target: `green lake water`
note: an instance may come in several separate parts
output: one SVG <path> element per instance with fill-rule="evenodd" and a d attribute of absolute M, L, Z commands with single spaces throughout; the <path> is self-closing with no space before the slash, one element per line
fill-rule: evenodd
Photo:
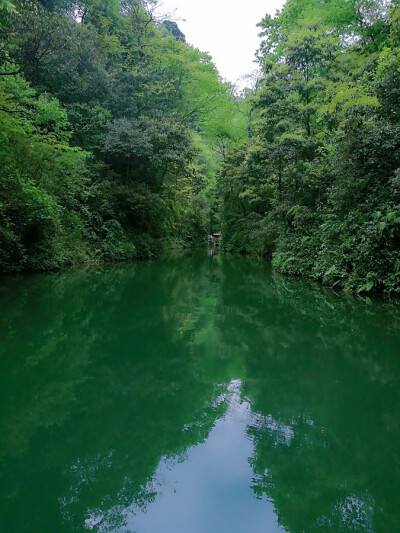
<path fill-rule="evenodd" d="M 128 532 L 145 533 L 400 532 L 400 304 L 346 296 L 305 281 L 280 277 L 256 260 L 207 255 L 206 251 L 193 254 L 167 257 L 152 263 L 77 269 L 54 274 L 14 276 L 0 279 L 0 533 Z"/>

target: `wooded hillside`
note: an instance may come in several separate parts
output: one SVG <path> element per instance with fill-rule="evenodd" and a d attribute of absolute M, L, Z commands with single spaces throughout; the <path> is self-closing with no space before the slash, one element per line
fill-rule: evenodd
<path fill-rule="evenodd" d="M 382 290 L 393 293 L 400 292 L 400 51 L 400 12 L 398 1 L 373 0 L 321 1 L 288 0 L 281 12 L 274 17 L 266 16 L 260 25 L 262 42 L 258 55 L 262 71 L 262 77 L 251 100 L 253 113 L 249 128 L 249 139 L 240 149 L 233 151 L 225 165 L 220 184 L 222 203 L 222 228 L 226 250 L 255 253 L 272 258 L 274 268 L 283 273 L 312 277 L 330 285 L 359 291 Z"/>
<path fill-rule="evenodd" d="M 12 3 L 2 2 L 0 13 L 0 270 L 7 271 L 51 269 L 70 264 L 153 257 L 162 247 L 174 245 L 189 246 L 205 242 L 215 207 L 215 171 L 224 148 L 246 136 L 245 117 L 240 113 L 230 85 L 222 81 L 210 57 L 185 43 L 185 38 L 175 22 L 166 19 L 155 0 L 120 0 L 50 1 L 19 0 Z"/>

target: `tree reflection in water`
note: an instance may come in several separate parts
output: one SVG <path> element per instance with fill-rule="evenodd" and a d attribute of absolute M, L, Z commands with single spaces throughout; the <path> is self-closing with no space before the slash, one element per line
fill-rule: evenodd
<path fill-rule="evenodd" d="M 1 373 L 0 380 L 0 529 L 6 531 L 126 531 L 127 510 L 154 509 L 162 489 L 156 479 L 162 465 L 183 461 L 190 466 L 195 445 L 210 446 L 230 412 L 226 386 L 234 380 L 241 380 L 241 402 L 251 407 L 251 414 L 241 422 L 249 445 L 247 459 L 254 473 L 248 483 L 262 506 L 272 501 L 281 527 L 288 531 L 395 531 L 400 520 L 399 423 L 399 313 L 397 304 L 365 301 L 337 294 L 310 283 L 271 275 L 259 261 L 202 254 L 166 258 L 155 263 L 75 270 L 56 274 L 2 279 L 0 294 Z"/>

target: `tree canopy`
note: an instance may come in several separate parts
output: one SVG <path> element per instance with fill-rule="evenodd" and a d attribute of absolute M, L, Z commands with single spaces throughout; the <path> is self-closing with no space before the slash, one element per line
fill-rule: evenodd
<path fill-rule="evenodd" d="M 399 7 L 397 3 L 378 0 L 337 2 L 289 0 L 275 17 L 266 16 L 261 22 L 261 43 L 258 56 L 263 75 L 250 100 L 254 112 L 248 140 L 226 161 L 219 184 L 224 240 L 226 250 L 252 252 L 272 257 L 273 266 L 283 273 L 308 276 L 332 285 L 359 291 L 381 290 L 400 292 L 400 198 L 399 194 L 400 128 L 398 109 L 399 72 L 398 67 L 399 32 Z"/>
<path fill-rule="evenodd" d="M 266 15 L 259 24 L 261 41 L 257 55 L 261 72 L 254 88 L 238 95 L 230 84 L 222 80 L 209 55 L 187 44 L 176 22 L 162 16 L 157 0 L 16 0 L 12 2 L 0 2 L 0 269 L 7 271 L 56 268 L 71 263 L 152 257 L 164 246 L 191 246 L 203 243 L 208 232 L 222 229 L 224 249 L 233 252 L 255 253 L 272 259 L 273 267 L 286 274 L 310 276 L 332 286 L 363 292 L 379 290 L 397 294 L 400 290 L 400 196 L 399 33 L 400 7 L 397 0 L 290 1 L 273 17 Z"/>
<path fill-rule="evenodd" d="M 4 270 L 49 269 L 72 263 L 150 257 L 166 245 L 191 245 L 204 242 L 209 231 L 210 212 L 215 202 L 215 169 L 222 158 L 221 145 L 234 144 L 247 131 L 230 86 L 221 79 L 209 55 L 188 45 L 175 22 L 163 19 L 155 0 L 119 0 L 54 1 L 16 0 L 13 4 L 2 2 L 0 34 L 0 117 L 2 124 L 0 140 L 0 268 Z"/>

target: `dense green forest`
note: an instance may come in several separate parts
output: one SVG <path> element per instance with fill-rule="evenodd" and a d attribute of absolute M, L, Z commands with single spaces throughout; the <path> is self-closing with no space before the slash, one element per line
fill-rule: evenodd
<path fill-rule="evenodd" d="M 188 246 L 204 243 L 215 215 L 215 173 L 226 147 L 244 140 L 246 133 L 246 118 L 229 84 L 222 81 L 210 57 L 185 43 L 185 38 L 176 23 L 164 18 L 155 0 L 117 0 L 51 1 L 19 0 L 12 3 L 2 1 L 0 35 L 0 271 L 47 270 L 71 264 L 153 257 L 164 246 Z"/>
<path fill-rule="evenodd" d="M 288 0 L 281 11 L 260 21 L 261 45 L 257 55 L 261 73 L 253 88 L 239 95 L 219 75 L 210 56 L 187 44 L 176 22 L 163 17 L 156 0 L 17 0 L 13 2 L 0 1 L 0 271 L 47 270 L 70 264 L 154 257 L 164 246 L 193 246 L 204 243 L 208 232 L 222 229 L 224 251 L 255 254 L 271 259 L 275 269 L 285 274 L 309 276 L 332 286 L 359 291 L 400 292 L 400 9 L 398 0 Z"/>
<path fill-rule="evenodd" d="M 260 25 L 262 41 L 258 56 L 263 73 L 251 101 L 252 116 L 248 141 L 228 156 L 219 183 L 222 204 L 222 228 L 225 250 L 255 253 L 272 258 L 273 267 L 282 273 L 307 276 L 334 286 L 360 291 L 382 290 L 391 293 L 400 293 L 400 25 L 399 3 L 382 0 L 289 0 L 275 17 L 266 16 Z"/>

